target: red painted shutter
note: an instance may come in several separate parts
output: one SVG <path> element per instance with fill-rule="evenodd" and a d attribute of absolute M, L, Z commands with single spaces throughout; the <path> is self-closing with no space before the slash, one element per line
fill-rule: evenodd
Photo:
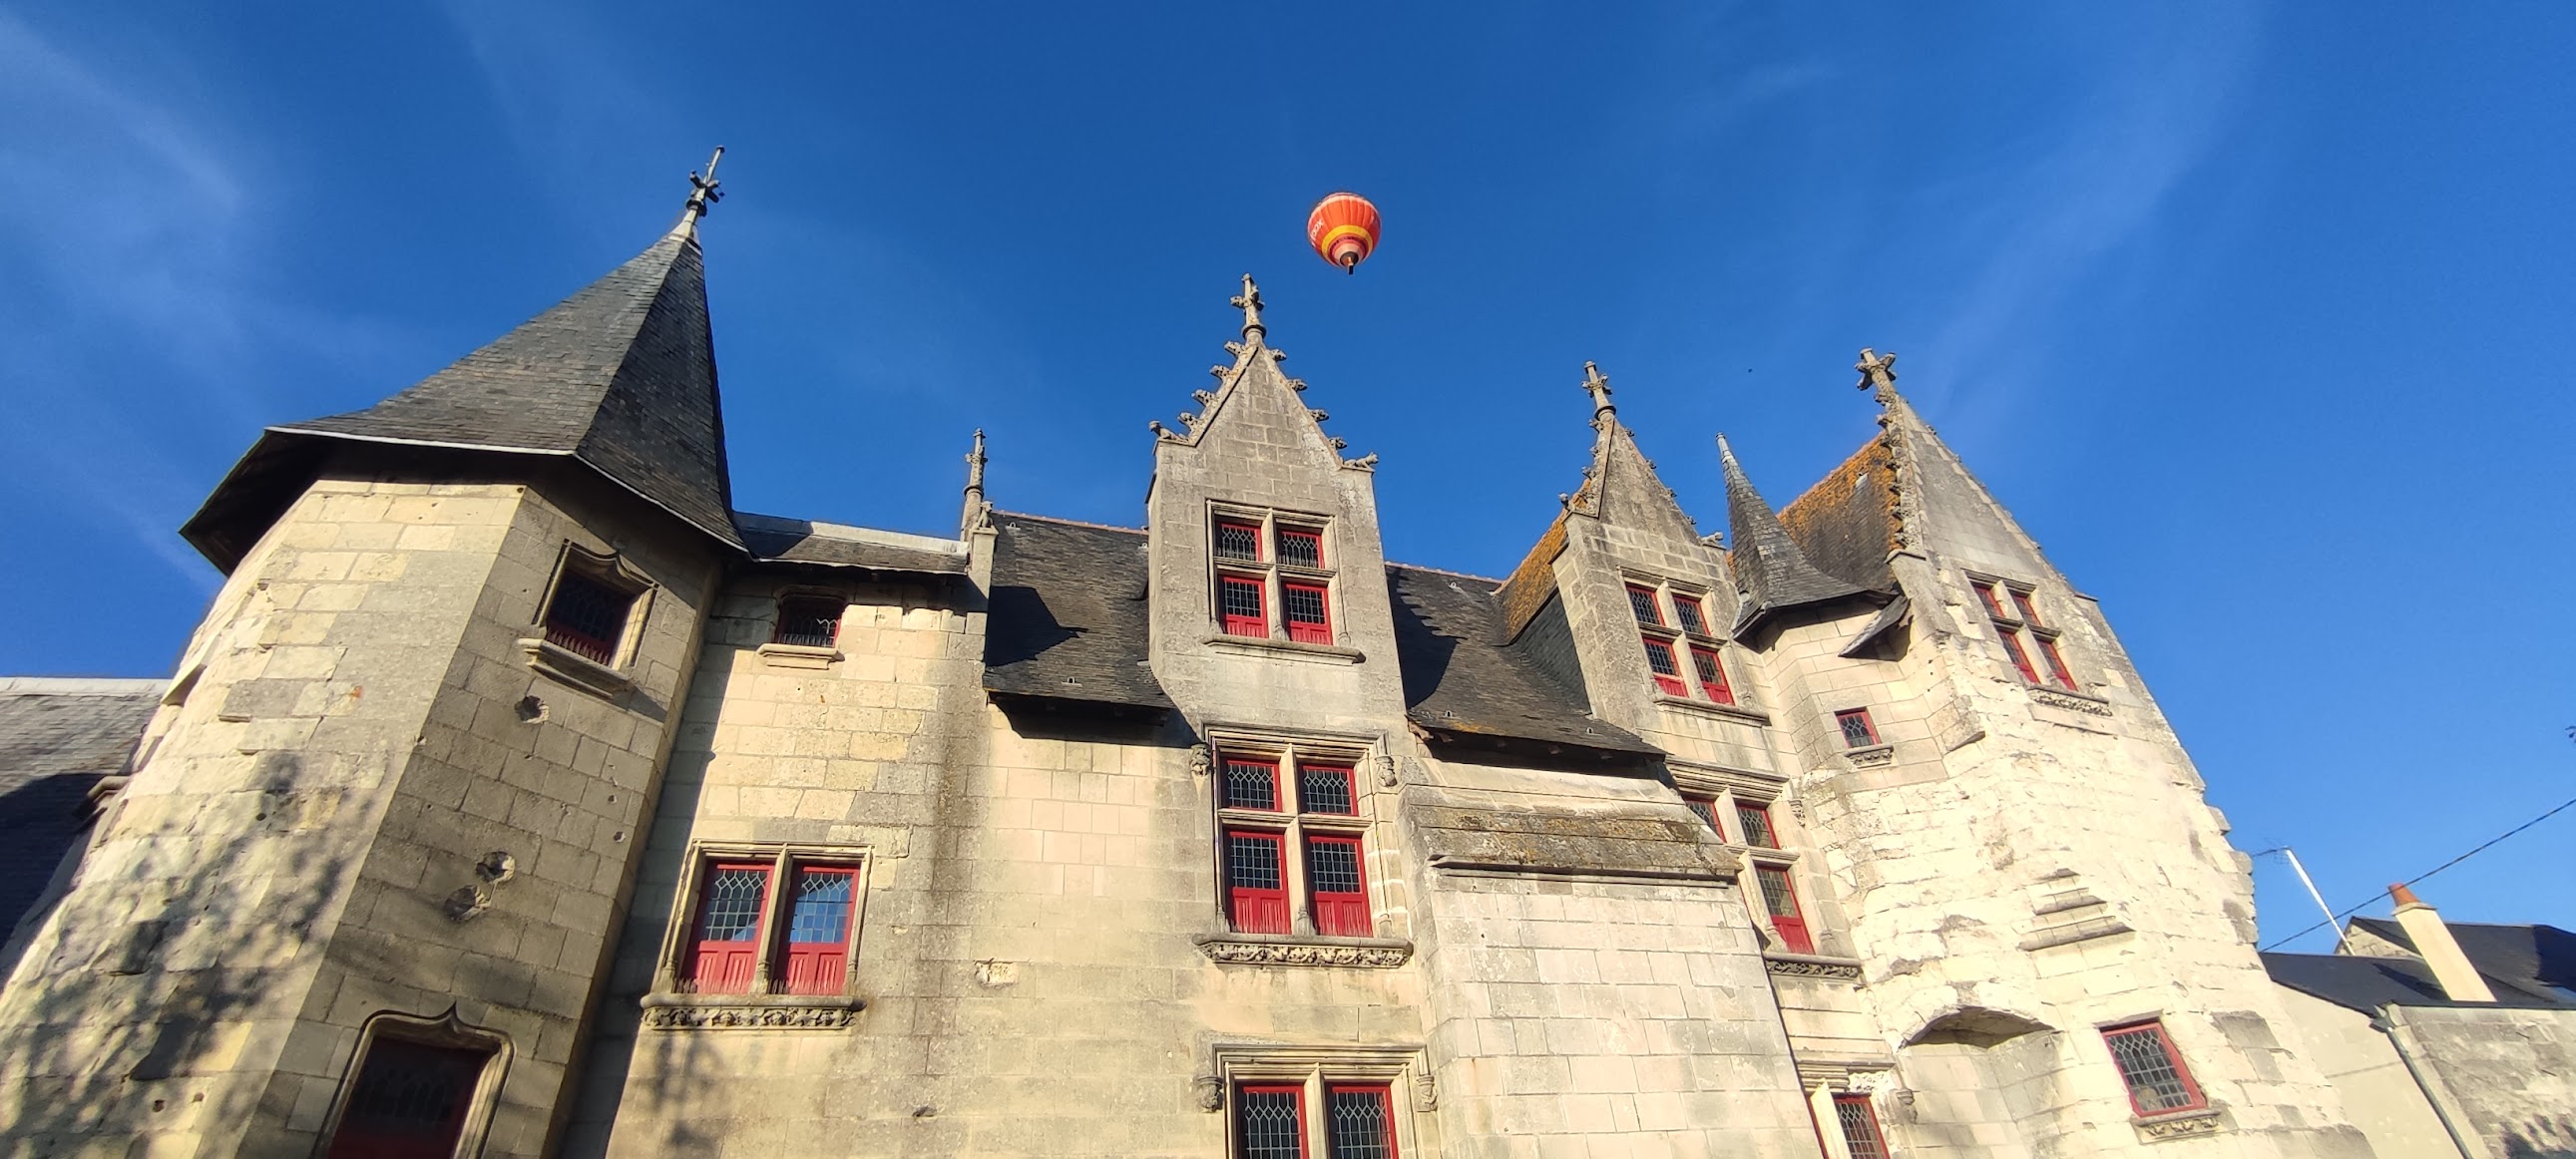
<path fill-rule="evenodd" d="M 1758 867 L 1757 875 L 1768 913 L 1785 949 L 1793 953 L 1810 954 L 1814 952 L 1812 939 L 1795 897 L 1788 870 L 1776 867 Z"/>
<path fill-rule="evenodd" d="M 1330 936 L 1368 937 L 1373 933 L 1361 857 L 1361 842 L 1356 838 L 1315 836 L 1308 838 L 1308 884 L 1312 897 L 1316 932 Z"/>
<path fill-rule="evenodd" d="M 1229 914 L 1235 933 L 1287 934 L 1291 927 L 1285 880 L 1282 834 L 1228 829 L 1225 834 Z"/>
<path fill-rule="evenodd" d="M 1265 638 L 1269 636 L 1267 621 L 1265 585 L 1261 579 L 1226 576 L 1220 579 L 1220 607 L 1224 632 L 1229 635 Z"/>
<path fill-rule="evenodd" d="M 687 974 L 693 991 L 703 993 L 749 993 L 755 980 L 770 869 L 768 864 L 718 863 L 710 866 L 701 886 L 701 898 Z"/>
<path fill-rule="evenodd" d="M 855 911 L 855 871 L 847 868 L 800 868 L 797 872 L 789 909 L 789 930 L 786 943 L 785 992 L 792 994 L 838 994 L 845 990 L 852 919 Z"/>

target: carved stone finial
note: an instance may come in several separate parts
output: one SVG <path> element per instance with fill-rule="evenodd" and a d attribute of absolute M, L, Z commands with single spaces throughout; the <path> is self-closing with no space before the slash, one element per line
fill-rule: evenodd
<path fill-rule="evenodd" d="M 1193 398 L 1203 406 L 1213 403 L 1216 397 L 1215 393 L 1205 390 L 1193 390 Z"/>
<path fill-rule="evenodd" d="M 1200 417 L 1196 412 L 1184 411 L 1178 413 L 1177 420 L 1186 426 L 1196 424 Z"/>
<path fill-rule="evenodd" d="M 1247 272 L 1242 277 L 1243 292 L 1230 300 L 1232 305 L 1242 310 L 1244 314 L 1242 333 L 1246 340 L 1252 340 L 1267 333 L 1260 313 L 1264 304 L 1253 277 Z"/>
<path fill-rule="evenodd" d="M 1856 387 L 1864 390 L 1875 388 L 1882 402 L 1893 396 L 1895 388 L 1895 375 L 1896 354 L 1891 352 L 1881 355 L 1868 347 L 1860 351 L 1860 359 L 1854 368 L 1862 375 Z"/>
<path fill-rule="evenodd" d="M 1221 379 L 1231 372 L 1232 367 L 1227 365 L 1212 365 L 1209 369 L 1209 373 L 1214 377 Z"/>
<path fill-rule="evenodd" d="M 1346 440 L 1337 436 L 1329 439 L 1328 442 L 1336 451 L 1347 448 L 1347 444 Z"/>
<path fill-rule="evenodd" d="M 1307 389 L 1307 385 L 1302 379 L 1296 378 L 1289 378 L 1286 380 L 1291 390 L 1303 393 Z"/>
<path fill-rule="evenodd" d="M 672 233 L 685 233 L 693 231 L 695 223 L 707 213 L 722 196 L 715 174 L 724 149 L 718 145 L 713 153 L 703 175 L 692 171 L 689 177 L 693 190 L 684 206 L 683 212 Z"/>
<path fill-rule="evenodd" d="M 1379 461 L 1379 455 L 1375 452 L 1371 452 L 1365 455 L 1350 461 L 1349 465 L 1365 469 L 1372 469 Z"/>
<path fill-rule="evenodd" d="M 1328 421 L 1330 417 L 1328 412 L 1322 409 L 1310 408 L 1310 414 L 1316 422 L 1320 423 Z"/>
<path fill-rule="evenodd" d="M 1178 437 L 1166 428 L 1157 420 L 1149 420 L 1149 430 L 1160 439 L 1174 439 Z"/>
<path fill-rule="evenodd" d="M 1585 375 L 1584 388 L 1592 397 L 1595 407 L 1595 422 L 1605 415 L 1615 413 L 1615 406 L 1610 402 L 1611 389 L 1609 379 L 1599 371 L 1596 363 L 1588 360 L 1584 363 Z"/>

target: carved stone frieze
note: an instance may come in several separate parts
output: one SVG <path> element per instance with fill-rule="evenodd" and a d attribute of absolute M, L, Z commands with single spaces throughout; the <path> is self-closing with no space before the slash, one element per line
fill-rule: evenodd
<path fill-rule="evenodd" d="M 2109 717 L 2113 713 L 2109 704 L 2099 699 L 2058 689 L 2035 686 L 2029 689 L 2029 694 L 2035 702 L 2057 708 L 2098 716 Z"/>
<path fill-rule="evenodd" d="M 1770 973 L 1783 976 L 1820 978 L 1849 981 L 1858 981 L 1861 977 L 1861 967 L 1858 963 L 1781 958 L 1766 958 L 1766 967 Z"/>
<path fill-rule="evenodd" d="M 2204 1137 L 2218 1134 L 2223 1128 L 2222 1113 L 2216 1109 L 2131 1120 L 2141 1142 L 2152 1143 L 2174 1139 Z"/>
<path fill-rule="evenodd" d="M 652 1005 L 644 1010 L 644 1025 L 651 1029 L 760 1029 L 819 1030 L 842 1029 L 853 1025 L 860 1007 L 856 1002 L 835 1005 L 703 1004 Z"/>
<path fill-rule="evenodd" d="M 1411 957 L 1412 947 L 1405 943 L 1361 945 L 1327 942 L 1265 941 L 1212 938 L 1199 941 L 1199 948 L 1209 959 L 1222 964 L 1389 968 L 1403 965 Z"/>
<path fill-rule="evenodd" d="M 1884 766 L 1892 763 L 1894 756 L 1893 745 L 1882 744 L 1860 748 L 1847 750 L 1844 755 L 1848 763 L 1855 768 Z"/>

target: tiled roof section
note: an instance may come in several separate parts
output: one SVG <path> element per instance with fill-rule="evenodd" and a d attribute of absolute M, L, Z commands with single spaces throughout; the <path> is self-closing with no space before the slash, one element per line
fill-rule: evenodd
<path fill-rule="evenodd" d="M 1482 737 L 1535 742 L 1641 757 L 1659 755 L 1659 751 L 1633 735 L 1592 717 L 1581 694 L 1547 675 L 1533 657 L 1503 640 L 1503 615 L 1494 584 L 1422 569 L 1390 564 L 1388 574 L 1400 670 L 1411 720 L 1426 729 Z"/>
<path fill-rule="evenodd" d="M 2508 990 L 2558 1004 L 2576 1006 L 2576 933 L 2546 925 L 2515 925 L 2445 922 L 2462 952 L 2502 998 Z M 2353 925 L 2409 951 L 2416 949 L 2401 925 L 2392 919 L 2357 917 Z"/>
<path fill-rule="evenodd" d="M 572 457 L 731 547 L 743 546 L 730 517 L 730 487 L 700 248 L 692 233 L 676 232 L 574 295 L 427 379 L 368 409 L 272 427 L 182 532 L 221 566 L 230 567 L 309 479 L 315 441 L 380 442 Z"/>
<path fill-rule="evenodd" d="M 1106 528 L 997 511 L 992 516 L 996 529 L 983 687 L 995 693 L 1168 711 L 1173 705 L 1150 670 L 1147 537 L 1142 531 Z"/>
<path fill-rule="evenodd" d="M 854 568 L 874 571 L 948 575 L 968 574 L 968 548 L 966 543 L 848 526 L 737 512 L 734 518 L 751 553 L 764 562 Z"/>
<path fill-rule="evenodd" d="M 1730 566 L 1745 597 L 1739 617 L 1738 632 L 1749 629 L 1755 621 L 1778 611 L 1866 593 L 1868 587 L 1829 575 L 1814 566 L 1751 482 L 1721 436 L 1721 456 L 1730 511 Z"/>
<path fill-rule="evenodd" d="M 1888 590 L 1896 585 L 1886 560 L 1898 545 L 1900 519 L 1895 499 L 1895 463 L 1888 436 L 1880 435 L 1863 444 L 1855 453 L 1778 513 L 1781 525 L 1817 568 L 1858 585 Z"/>
<path fill-rule="evenodd" d="M 73 850 L 87 821 L 87 793 L 103 777 L 120 772 L 158 703 L 164 683 L 151 680 L 65 680 L 0 678 L 0 941 L 44 891 L 61 860 Z"/>
<path fill-rule="evenodd" d="M 2367 1015 L 2388 1004 L 2414 1006 L 2491 1005 L 2486 1003 L 2456 1003 L 2448 999 L 2428 966 L 2416 959 L 2339 955 L 2264 953 L 2260 956 L 2269 976 L 2278 984 Z M 2576 1007 L 2576 1002 L 2508 987 L 2495 987 L 2498 1007 Z"/>
<path fill-rule="evenodd" d="M 1552 563 L 1565 550 L 1567 539 L 1566 522 L 1567 514 L 1561 511 L 1546 531 L 1505 581 L 1497 594 L 1503 620 L 1503 635 L 1506 640 L 1516 639 L 1556 592 Z"/>

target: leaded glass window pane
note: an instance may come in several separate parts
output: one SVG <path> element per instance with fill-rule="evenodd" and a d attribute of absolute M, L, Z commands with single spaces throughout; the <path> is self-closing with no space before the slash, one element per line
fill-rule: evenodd
<path fill-rule="evenodd" d="M 1255 525 L 1220 521 L 1215 528 L 1215 551 L 1219 558 L 1252 561 L 1261 559 L 1259 529 Z"/>
<path fill-rule="evenodd" d="M 1749 805 L 1738 803 L 1736 810 L 1747 845 L 1764 848 L 1778 848 L 1766 808 L 1756 805 Z"/>
<path fill-rule="evenodd" d="M 846 870 L 803 870 L 798 873 L 793 895 L 788 940 L 791 944 L 816 944 L 841 945 L 847 940 L 854 874 Z"/>
<path fill-rule="evenodd" d="M 370 1045 L 360 1075 L 354 1084 L 330 1153 L 333 1157 L 438 1151 L 453 1147 L 463 1126 L 470 1100 L 489 1058 L 488 1052 L 426 1045 L 381 1037 Z"/>
<path fill-rule="evenodd" d="M 1356 814 L 1352 770 L 1346 767 L 1304 766 L 1300 770 L 1300 808 L 1302 812 L 1344 815 Z"/>
<path fill-rule="evenodd" d="M 1323 626 L 1328 623 L 1325 611 L 1326 595 L 1324 588 L 1314 586 L 1293 584 L 1284 586 L 1282 593 L 1287 622 L 1292 626 L 1301 625 Z"/>
<path fill-rule="evenodd" d="M 1654 626 L 1661 626 L 1663 622 L 1657 604 L 1656 594 L 1653 590 L 1631 586 L 1627 590 L 1633 613 L 1639 623 Z"/>
<path fill-rule="evenodd" d="M 1756 871 L 1768 915 L 1777 918 L 1797 918 L 1800 912 L 1796 904 L 1787 870 L 1765 867 Z"/>
<path fill-rule="evenodd" d="M 1258 621 L 1264 617 L 1262 581 L 1228 577 L 1222 584 L 1222 613 L 1229 618 L 1240 617 Z"/>
<path fill-rule="evenodd" d="M 1317 893 L 1352 894 L 1362 891 L 1358 845 L 1354 842 L 1331 840 L 1315 840 L 1308 844 L 1308 871 L 1310 888 Z"/>
<path fill-rule="evenodd" d="M 2197 1101 L 2167 1046 L 2161 1029 L 2152 1025 L 2105 1033 L 2106 1042 L 2137 1109 L 2144 1115 L 2188 1107 Z"/>
<path fill-rule="evenodd" d="M 744 942 L 756 939 L 762 911 L 768 874 L 766 868 L 724 867 L 715 870 L 708 884 L 698 939 L 703 942 Z"/>
<path fill-rule="evenodd" d="M 1701 602 L 1698 597 L 1676 594 L 1675 606 L 1680 626 L 1687 632 L 1700 635 L 1709 634 L 1704 620 Z"/>
<path fill-rule="evenodd" d="M 1855 710 L 1836 713 L 1836 719 L 1847 748 L 1862 748 L 1876 744 L 1877 740 L 1867 715 L 1864 711 Z"/>
<path fill-rule="evenodd" d="M 1225 765 L 1225 806 L 1232 808 L 1274 810 L 1278 808 L 1277 784 L 1278 766 L 1273 762 L 1226 760 Z"/>
<path fill-rule="evenodd" d="M 1853 1159 L 1887 1159 L 1887 1153 L 1873 1113 L 1866 1096 L 1836 1096 L 1834 1101 L 1839 1124 Z"/>
<path fill-rule="evenodd" d="M 1274 837 L 1229 834 L 1228 839 L 1228 858 L 1229 882 L 1232 888 L 1273 890 L 1281 888 L 1280 841 Z"/>
<path fill-rule="evenodd" d="M 1297 529 L 1282 529 L 1279 533 L 1279 558 L 1282 563 L 1312 569 L 1321 569 L 1323 565 L 1320 544 L 1321 537 L 1318 531 Z"/>
<path fill-rule="evenodd" d="M 1327 1093 L 1327 1112 L 1331 1159 L 1393 1159 L 1395 1154 L 1390 1131 L 1388 1091 L 1381 1087 L 1336 1088 Z"/>
<path fill-rule="evenodd" d="M 1659 676 L 1679 678 L 1680 671 L 1671 645 L 1665 641 L 1649 638 L 1643 642 L 1652 672 Z"/>
<path fill-rule="evenodd" d="M 1294 1088 L 1247 1088 L 1237 1092 L 1239 1123 L 1238 1154 L 1244 1159 L 1302 1159 L 1300 1107 L 1302 1092 Z"/>

